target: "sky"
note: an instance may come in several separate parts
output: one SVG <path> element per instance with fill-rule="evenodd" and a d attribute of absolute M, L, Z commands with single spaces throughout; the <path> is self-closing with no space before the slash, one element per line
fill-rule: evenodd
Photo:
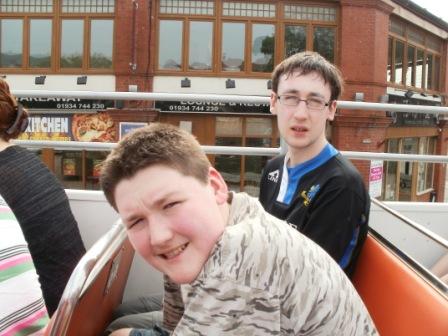
<path fill-rule="evenodd" d="M 436 16 L 440 17 L 441 18 L 446 22 L 448 23 L 448 1 L 446 0 L 411 0 L 411 1 L 424 8 Z"/>

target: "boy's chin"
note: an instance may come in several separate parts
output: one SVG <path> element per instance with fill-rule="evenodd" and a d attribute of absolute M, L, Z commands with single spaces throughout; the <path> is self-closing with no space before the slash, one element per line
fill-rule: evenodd
<path fill-rule="evenodd" d="M 189 284 L 195 281 L 198 275 L 199 274 L 195 274 L 189 273 L 191 274 L 167 274 L 167 275 L 173 283 L 180 285 L 185 284 Z"/>

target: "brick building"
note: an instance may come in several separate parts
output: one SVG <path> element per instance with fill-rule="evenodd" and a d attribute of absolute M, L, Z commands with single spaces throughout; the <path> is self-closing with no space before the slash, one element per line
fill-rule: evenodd
<path fill-rule="evenodd" d="M 353 0 L 313 1 L 149 0 L 118 1 L 107 0 L 76 1 L 72 0 L 0 1 L 0 72 L 14 89 L 122 91 L 248 95 L 269 96 L 269 77 L 274 65 L 290 54 L 303 50 L 316 50 L 341 68 L 346 82 L 343 100 L 440 106 L 444 105 L 448 86 L 447 51 L 448 24 L 410 1 L 404 0 Z M 25 99 L 21 102 L 31 110 L 32 122 L 24 138 L 93 141 L 115 141 L 130 129 L 155 120 L 173 123 L 192 131 L 203 144 L 274 147 L 279 144 L 275 119 L 270 115 L 268 106 L 157 101 L 153 102 L 128 102 L 83 100 Z M 447 155 L 448 123 L 442 118 L 420 114 L 339 110 L 336 119 L 330 126 L 329 139 L 339 150 Z M 384 166 L 382 200 L 443 200 L 446 167 L 429 163 L 387 162 Z M 97 188 L 97 166 L 106 153 L 92 152 L 59 152 L 51 149 L 41 151 L 42 157 L 69 188 Z M 232 188 L 256 194 L 259 177 L 266 158 L 215 155 L 212 159 Z M 355 161 L 367 182 L 371 162 Z"/>

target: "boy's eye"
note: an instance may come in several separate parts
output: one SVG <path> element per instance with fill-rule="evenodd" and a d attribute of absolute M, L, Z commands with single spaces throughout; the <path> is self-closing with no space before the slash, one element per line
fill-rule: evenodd
<path fill-rule="evenodd" d="M 284 101 L 287 103 L 293 104 L 297 104 L 298 100 L 298 97 L 291 95 L 286 95 L 284 96 L 283 97 Z"/>
<path fill-rule="evenodd" d="M 137 219 L 132 221 L 128 223 L 127 222 L 126 228 L 129 229 L 130 229 L 141 223 L 142 221 L 141 219 Z"/>
<path fill-rule="evenodd" d="M 180 201 L 172 201 L 174 202 L 170 202 L 164 205 L 163 209 L 169 209 L 181 203 Z"/>

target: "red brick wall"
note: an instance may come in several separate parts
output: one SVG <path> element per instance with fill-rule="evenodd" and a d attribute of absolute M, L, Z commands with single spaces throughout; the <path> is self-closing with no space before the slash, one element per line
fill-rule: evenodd
<path fill-rule="evenodd" d="M 378 0 L 341 0 L 340 42 L 339 57 L 340 62 L 339 66 L 346 82 L 342 100 L 353 101 L 356 92 L 364 93 L 364 102 L 378 102 L 380 96 L 386 93 L 386 79 L 387 59 L 389 16 L 392 10 L 390 6 Z M 351 110 L 339 110 L 333 123 L 332 142 L 338 149 L 344 151 L 383 152 L 386 129 L 391 122 L 384 112 Z M 371 161 L 359 160 L 352 161 L 363 176 L 364 180 L 367 186 Z"/>
<path fill-rule="evenodd" d="M 130 0 L 126 1 L 116 1 L 116 7 L 115 30 L 115 51 L 114 55 L 115 59 L 116 91 L 128 91 L 129 84 L 138 85 L 138 91 L 152 91 L 152 68 L 150 62 L 150 55 L 152 51 L 150 47 L 151 40 L 150 40 L 152 4 L 151 0 Z M 138 6 L 134 12 L 134 5 Z M 135 64 L 135 68 L 132 68 L 132 64 Z"/>

